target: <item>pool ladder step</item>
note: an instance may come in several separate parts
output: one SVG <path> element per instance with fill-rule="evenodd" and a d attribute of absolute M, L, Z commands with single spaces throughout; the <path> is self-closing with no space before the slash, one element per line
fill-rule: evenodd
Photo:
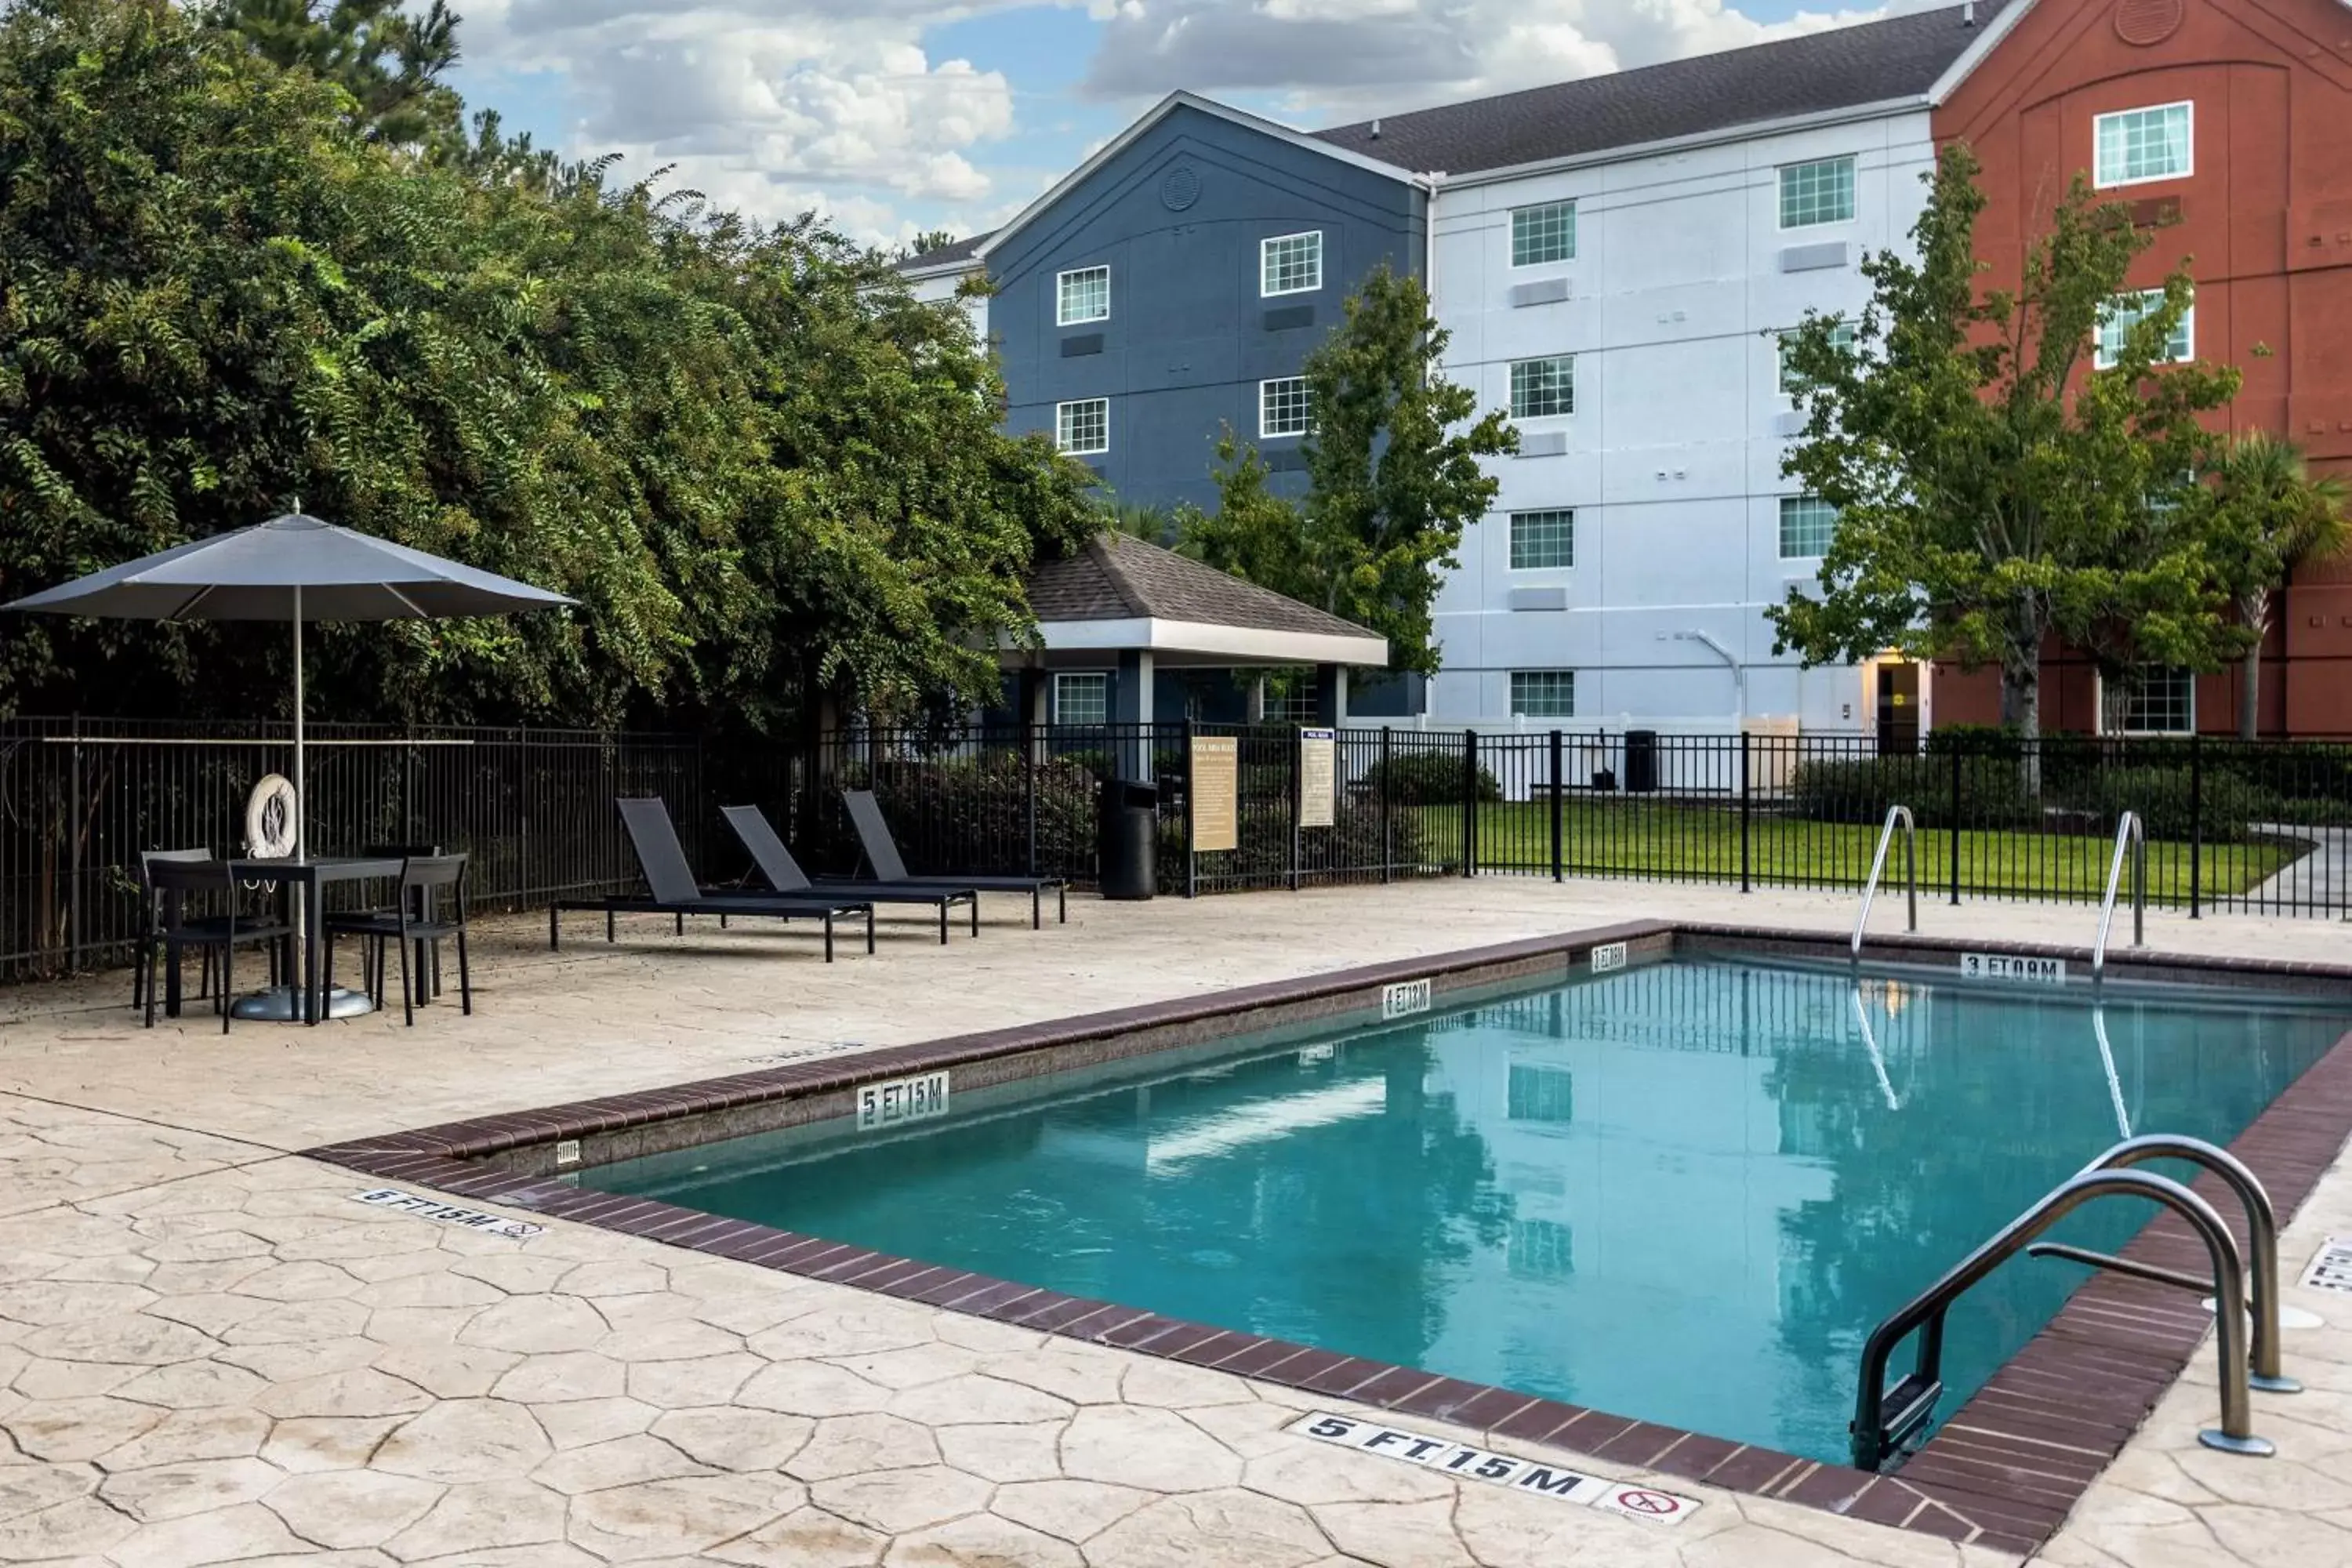
<path fill-rule="evenodd" d="M 1931 1421 L 1944 1390 L 1940 1371 L 1946 1314 L 1955 1300 L 2017 1253 L 2063 1258 L 2179 1288 L 2210 1291 L 2215 1303 L 2240 1303 L 2240 1310 L 2216 1310 L 2221 1424 L 2200 1433 L 2200 1443 L 2221 1451 L 2267 1458 L 2275 1447 L 2252 1432 L 2250 1389 L 2289 1394 L 2302 1386 L 2282 1373 L 2276 1214 L 2258 1178 L 2237 1158 L 2201 1139 L 2151 1134 L 2122 1142 L 2052 1191 L 1874 1330 L 1864 1349 L 1851 1441 L 1854 1467 L 1874 1472 L 1886 1468 Z M 2205 1244 L 2213 1267 L 2210 1279 L 2085 1249 L 2036 1239 L 2076 1207 L 2107 1195 L 2151 1199 L 2181 1215 Z M 2157 1159 L 2181 1159 L 2210 1170 L 2232 1190 L 2245 1209 L 2251 1257 L 2242 1257 L 2228 1226 L 2206 1200 L 2179 1182 L 2131 1167 Z M 1917 1333 L 1915 1368 L 1890 1389 L 1886 1384 L 1888 1363 L 1901 1342 Z"/>

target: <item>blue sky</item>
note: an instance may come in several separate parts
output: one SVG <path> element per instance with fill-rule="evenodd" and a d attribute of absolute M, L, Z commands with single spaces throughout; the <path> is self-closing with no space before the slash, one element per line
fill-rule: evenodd
<path fill-rule="evenodd" d="M 1167 90 L 1182 86 L 1301 125 L 1320 125 L 1634 66 L 1911 8 L 1918 0 L 1843 10 L 1785 0 L 1445 0 L 1442 7 L 1417 0 L 1078 0 L 1065 5 L 964 0 L 460 0 L 465 59 L 456 81 L 472 106 L 498 108 L 509 126 L 574 156 L 618 151 L 633 171 L 674 165 L 673 179 L 767 218 L 818 208 L 857 237 L 887 244 L 932 227 L 971 233 L 1015 211 Z"/>

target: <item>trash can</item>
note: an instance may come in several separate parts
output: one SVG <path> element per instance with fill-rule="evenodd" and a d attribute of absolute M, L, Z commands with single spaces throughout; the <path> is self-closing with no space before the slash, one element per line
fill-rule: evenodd
<path fill-rule="evenodd" d="M 1624 788 L 1627 793 L 1654 793 L 1657 789 L 1658 736 L 1656 731 L 1648 730 L 1627 730 L 1624 742 Z"/>
<path fill-rule="evenodd" d="M 1106 779 L 1100 809 L 1098 891 L 1106 900 L 1149 900 L 1156 891 L 1157 784 L 1148 780 Z"/>

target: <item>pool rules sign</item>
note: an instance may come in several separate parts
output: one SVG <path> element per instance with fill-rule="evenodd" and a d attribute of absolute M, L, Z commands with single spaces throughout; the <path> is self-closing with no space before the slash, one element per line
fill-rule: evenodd
<path fill-rule="evenodd" d="M 1299 754 L 1297 771 L 1299 784 L 1298 824 L 1301 827 L 1330 827 L 1336 824 L 1337 793 L 1337 730 L 1328 728 L 1302 728 L 1298 734 Z"/>
<path fill-rule="evenodd" d="M 1237 739 L 1232 736 L 1195 736 L 1191 741 L 1190 808 L 1192 816 L 1192 848 L 1197 853 L 1225 851 L 1238 847 L 1237 777 Z"/>

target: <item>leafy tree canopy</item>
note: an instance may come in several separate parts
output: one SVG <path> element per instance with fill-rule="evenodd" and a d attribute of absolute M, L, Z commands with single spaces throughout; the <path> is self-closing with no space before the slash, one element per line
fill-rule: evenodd
<path fill-rule="evenodd" d="M 2254 740 L 2258 730 L 2263 638 L 2270 629 L 2281 595 L 2300 565 L 2340 555 L 2352 542 L 2352 521 L 2347 518 L 2352 489 L 2339 475 L 2312 475 L 2295 444 L 2264 432 L 2252 431 L 2224 441 L 2197 497 L 2215 564 L 2250 639 L 2241 661 L 2241 737 Z"/>
<path fill-rule="evenodd" d="M 161 1 L 21 0 L 0 19 L 0 597 L 10 598 L 153 550 L 259 521 L 292 503 L 358 529 L 574 595 L 580 610 L 504 620 L 321 627 L 310 669 L 319 710 L 352 718 L 780 724 L 821 693 L 893 711 L 995 688 L 992 644 L 1032 631 L 1020 578 L 1038 550 L 1064 548 L 1092 526 L 1084 470 L 999 425 L 1003 389 L 961 307 L 916 303 L 881 259 L 809 221 L 767 229 L 608 177 L 604 164 L 527 175 L 489 124 L 477 162 L 417 160 L 352 121 L 342 87 L 275 64 L 230 32 Z M 237 628 L 9 618 L 0 628 L 0 709 L 228 714 L 268 711 L 285 687 L 285 642 Z"/>
<path fill-rule="evenodd" d="M 433 0 L 422 15 L 412 15 L 400 0 L 217 0 L 211 19 L 245 37 L 267 58 L 283 68 L 302 68 L 349 91 L 358 109 L 357 122 L 371 139 L 398 146 L 459 140 L 462 106 L 457 94 L 439 79 L 460 58 L 456 37 L 458 20 L 443 0 Z"/>
<path fill-rule="evenodd" d="M 2239 385 L 2235 369 L 2170 362 L 2168 345 L 2191 305 L 2191 283 L 2184 264 L 2152 292 L 2126 289 L 2126 274 L 2155 237 L 2132 226 L 2126 205 L 2099 205 L 2079 177 L 2026 256 L 2018 289 L 1980 289 L 1974 229 L 1982 206 L 1972 154 L 1956 144 L 1940 158 L 1926 209 L 1913 230 L 1917 256 L 1875 254 L 1863 264 L 1874 295 L 1857 321 L 1813 315 L 1782 340 L 1809 425 L 1785 461 L 1785 472 L 1841 512 L 1814 593 L 1795 590 L 1769 612 L 1780 644 L 1812 663 L 1867 658 L 1886 649 L 2001 669 L 2005 721 L 2039 733 L 2039 658 L 2052 633 L 2088 648 L 2118 672 L 2141 660 L 2212 668 L 2243 645 L 2184 492 L 2211 442 L 2198 416 L 2225 405 Z M 2095 352 L 2104 327 L 2112 355 Z"/>
<path fill-rule="evenodd" d="M 1308 485 L 1303 502 L 1275 494 L 1264 459 L 1227 428 L 1218 446 L 1220 509 L 1213 517 L 1192 510 L 1182 521 L 1186 551 L 1261 585 L 1325 609 L 1388 637 L 1393 668 L 1434 673 L 1440 658 L 1433 637 L 1432 607 L 1443 570 L 1452 565 L 1467 523 L 1484 514 L 1498 486 L 1478 459 L 1517 450 L 1517 433 L 1498 410 L 1478 417 L 1474 392 L 1444 379 L 1438 369 L 1449 336 L 1432 317 L 1422 281 L 1382 266 L 1346 301 L 1343 320 L 1307 359 L 1303 372 L 1315 423 L 1301 443 Z"/>

